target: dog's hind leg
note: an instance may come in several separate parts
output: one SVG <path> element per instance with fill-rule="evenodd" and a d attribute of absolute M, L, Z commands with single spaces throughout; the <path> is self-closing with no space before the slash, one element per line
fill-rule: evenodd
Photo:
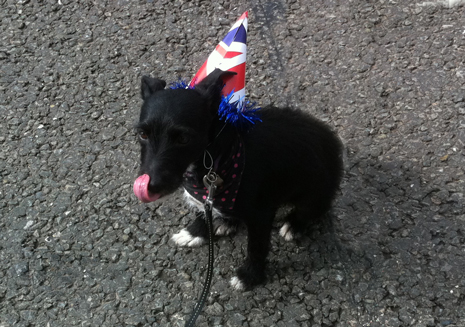
<path fill-rule="evenodd" d="M 295 209 L 286 217 L 286 221 L 278 233 L 287 241 L 293 241 L 297 233 L 302 233 L 311 221 L 321 218 L 329 208 L 329 204 L 327 205 L 312 205 L 308 203 L 304 205 L 296 205 Z"/>
<path fill-rule="evenodd" d="M 204 218 L 204 214 L 201 212 L 197 212 L 195 221 L 188 226 L 188 227 L 183 229 L 179 232 L 173 235 L 171 239 L 179 246 L 195 247 L 200 246 L 206 243 L 208 236 L 207 226 Z"/>
<path fill-rule="evenodd" d="M 283 237 L 285 241 L 290 241 L 294 240 L 297 232 L 303 230 L 307 226 L 309 217 L 306 216 L 306 214 L 310 215 L 309 210 L 302 210 L 295 207 L 292 212 L 286 217 L 286 221 L 280 229 L 279 234 Z"/>

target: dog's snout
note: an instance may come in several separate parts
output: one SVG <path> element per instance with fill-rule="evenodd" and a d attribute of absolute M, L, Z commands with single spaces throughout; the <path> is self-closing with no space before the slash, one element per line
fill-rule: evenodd
<path fill-rule="evenodd" d="M 164 184 L 160 176 L 155 175 L 150 175 L 150 181 L 148 187 L 149 191 L 153 193 L 157 193 L 163 190 L 164 188 Z"/>
<path fill-rule="evenodd" d="M 150 181 L 148 185 L 148 190 L 152 193 L 160 193 L 165 194 L 170 193 L 177 188 L 180 181 L 176 177 L 169 174 L 150 174 Z"/>

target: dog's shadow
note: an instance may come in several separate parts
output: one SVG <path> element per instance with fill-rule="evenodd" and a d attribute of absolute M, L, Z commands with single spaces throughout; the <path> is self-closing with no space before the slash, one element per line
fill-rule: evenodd
<path fill-rule="evenodd" d="M 422 222 L 415 222 L 415 213 L 426 210 L 428 211 L 429 199 L 438 190 L 422 182 L 421 170 L 416 162 L 395 159 L 383 161 L 376 158 L 355 158 L 345 158 L 346 171 L 340 193 L 336 199 L 332 210 L 324 219 L 312 224 L 297 238 L 290 242 L 285 241 L 277 232 L 283 223 L 286 212 L 278 214 L 274 227 L 271 249 L 268 259 L 268 274 L 269 282 L 274 283 L 282 279 L 311 284 L 329 278 L 351 288 L 350 280 L 355 281 L 368 277 L 375 283 L 385 272 L 386 261 L 391 259 L 408 261 L 409 249 L 406 245 L 412 247 L 415 242 L 409 234 L 416 227 L 415 233 L 419 234 Z M 430 211 L 427 215 L 435 214 Z"/>

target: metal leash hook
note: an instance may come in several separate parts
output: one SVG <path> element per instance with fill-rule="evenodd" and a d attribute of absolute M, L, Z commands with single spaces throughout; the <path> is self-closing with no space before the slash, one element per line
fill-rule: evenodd
<path fill-rule="evenodd" d="M 219 175 L 211 170 L 203 177 L 203 182 L 208 191 L 208 196 L 206 200 L 206 201 L 213 202 L 213 198 L 215 194 L 218 187 L 222 185 L 223 181 Z"/>
<path fill-rule="evenodd" d="M 206 222 L 209 236 L 209 248 L 208 261 L 207 274 L 203 290 L 190 318 L 184 327 L 193 327 L 198 317 L 206 302 L 210 289 L 213 273 L 214 250 L 213 239 L 213 226 L 212 221 L 213 199 L 217 189 L 224 181 L 214 172 L 211 170 L 204 176 L 203 180 L 204 184 L 208 191 L 208 195 L 204 205 Z"/>

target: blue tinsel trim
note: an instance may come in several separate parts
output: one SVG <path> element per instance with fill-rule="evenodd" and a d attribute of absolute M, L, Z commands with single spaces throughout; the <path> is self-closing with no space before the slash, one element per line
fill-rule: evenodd
<path fill-rule="evenodd" d="M 229 102 L 234 93 L 234 89 L 226 96 L 222 96 L 218 111 L 219 119 L 224 121 L 240 130 L 246 130 L 256 123 L 262 121 L 258 112 L 261 108 L 256 106 L 256 103 L 250 101 L 244 97 L 232 103 Z M 194 89 L 194 86 L 190 86 L 187 81 L 180 79 L 179 80 L 170 84 L 170 89 Z"/>
<path fill-rule="evenodd" d="M 232 103 L 229 102 L 232 97 L 234 93 L 233 89 L 227 96 L 223 96 L 219 106 L 218 112 L 220 120 L 223 120 L 227 123 L 235 127 L 240 130 L 246 130 L 257 122 L 262 122 L 257 111 L 261 109 L 260 107 L 256 107 L 256 103 L 250 101 L 244 97 Z"/>
<path fill-rule="evenodd" d="M 179 79 L 176 81 L 171 83 L 169 87 L 171 88 L 169 89 L 192 89 L 195 87 L 191 87 L 187 81 L 185 80 Z"/>

